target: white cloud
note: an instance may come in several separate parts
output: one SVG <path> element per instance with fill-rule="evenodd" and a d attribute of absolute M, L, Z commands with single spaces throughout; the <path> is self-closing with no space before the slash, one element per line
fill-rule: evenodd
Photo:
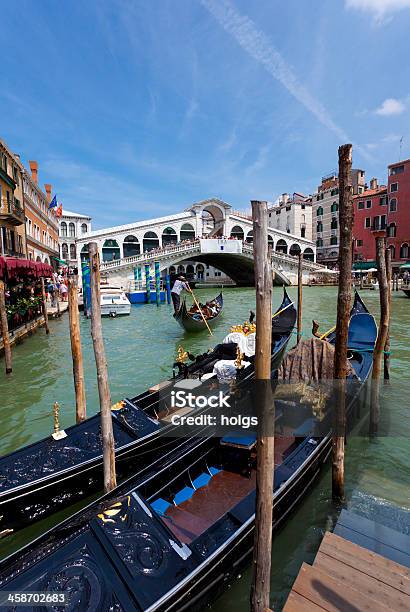
<path fill-rule="evenodd" d="M 406 8 L 410 8 L 410 0 L 345 0 L 346 7 L 372 13 L 376 23 L 380 23 L 386 20 L 387 17 L 392 13 Z"/>
<path fill-rule="evenodd" d="M 319 122 L 335 134 L 340 142 L 351 142 L 345 131 L 334 122 L 327 110 L 320 101 L 315 98 L 310 92 L 299 80 L 291 67 L 277 50 L 273 46 L 269 39 L 262 31 L 258 30 L 254 22 L 246 16 L 241 15 L 232 4 L 226 0 L 201 0 L 201 4 L 238 43 L 250 56 L 263 66 L 268 73 L 282 84 L 294 98 L 316 117 Z M 360 149 L 361 154 L 368 159 L 370 157 L 366 150 Z"/>
<path fill-rule="evenodd" d="M 387 116 L 396 115 L 400 114 L 404 112 L 406 108 L 405 104 L 399 100 L 394 98 L 387 98 L 374 112 L 381 116 Z"/>

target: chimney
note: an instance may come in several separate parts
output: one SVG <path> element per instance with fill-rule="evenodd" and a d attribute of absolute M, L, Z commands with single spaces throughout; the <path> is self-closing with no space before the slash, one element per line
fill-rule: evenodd
<path fill-rule="evenodd" d="M 377 178 L 372 178 L 370 181 L 370 189 L 377 189 L 378 187 L 378 183 Z"/>
<path fill-rule="evenodd" d="M 45 188 L 47 200 L 49 202 L 51 202 L 52 196 L 52 185 L 50 184 L 45 184 L 44 186 Z"/>
<path fill-rule="evenodd" d="M 37 184 L 38 184 L 38 162 L 36 161 L 29 161 L 29 164 L 33 181 Z"/>

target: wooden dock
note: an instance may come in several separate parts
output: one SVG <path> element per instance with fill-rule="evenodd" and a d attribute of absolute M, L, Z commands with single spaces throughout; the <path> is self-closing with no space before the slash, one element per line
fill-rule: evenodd
<path fill-rule="evenodd" d="M 367 611 L 404 611 L 410 609 L 410 537 L 362 517 L 357 514 L 343 510 L 333 533 L 326 532 L 312 566 L 303 563 L 284 608 L 284 612 L 312 612 L 321 610 L 350 612 Z"/>

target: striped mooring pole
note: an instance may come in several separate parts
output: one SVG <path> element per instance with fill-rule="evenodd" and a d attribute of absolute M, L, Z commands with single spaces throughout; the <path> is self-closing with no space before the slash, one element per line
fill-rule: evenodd
<path fill-rule="evenodd" d="M 149 264 L 145 264 L 145 269 L 146 289 L 146 303 L 150 303 L 151 301 L 151 288 L 150 283 L 151 285 L 150 272 L 150 268 Z"/>
<path fill-rule="evenodd" d="M 171 296 L 170 277 L 170 273 L 166 274 L 166 288 L 167 304 L 170 304 L 171 302 Z"/>
<path fill-rule="evenodd" d="M 160 294 L 160 265 L 159 261 L 154 263 L 155 269 L 155 282 L 156 298 L 156 302 L 157 306 L 160 306 L 161 297 Z"/>
<path fill-rule="evenodd" d="M 82 275 L 83 299 L 83 306 L 84 316 L 89 317 L 91 313 L 91 297 L 90 274 L 90 267 L 88 263 L 83 261 L 82 263 L 81 261 Z"/>

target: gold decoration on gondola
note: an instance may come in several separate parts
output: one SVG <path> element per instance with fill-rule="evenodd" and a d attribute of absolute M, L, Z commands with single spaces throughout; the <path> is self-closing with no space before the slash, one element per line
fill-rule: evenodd
<path fill-rule="evenodd" d="M 246 336 L 253 333 L 256 333 L 256 324 L 254 323 L 249 323 L 249 321 L 245 321 L 242 325 L 236 325 L 231 327 L 230 331 L 233 332 L 238 332 L 243 334 Z"/>
<path fill-rule="evenodd" d="M 177 354 L 176 361 L 178 363 L 186 363 L 186 362 L 188 359 L 188 352 L 184 350 L 185 349 L 181 346 L 179 346 L 177 350 Z"/>
<path fill-rule="evenodd" d="M 59 410 L 60 408 L 58 402 L 54 402 L 53 408 L 54 426 L 54 434 L 58 434 L 60 430 L 59 417 Z"/>
<path fill-rule="evenodd" d="M 115 502 L 109 507 L 96 515 L 104 523 L 115 523 L 116 521 L 113 517 L 119 518 L 123 521 L 125 521 L 127 517 L 127 513 L 130 506 L 131 499 L 129 495 L 127 498 L 122 501 Z"/>
<path fill-rule="evenodd" d="M 114 411 L 121 410 L 126 404 L 127 403 L 123 400 L 120 401 L 111 406 L 111 410 Z"/>
<path fill-rule="evenodd" d="M 236 357 L 236 359 L 234 363 L 235 367 L 239 369 L 243 368 L 244 366 L 242 362 L 244 355 L 243 351 L 242 353 L 239 346 L 237 346 Z"/>

